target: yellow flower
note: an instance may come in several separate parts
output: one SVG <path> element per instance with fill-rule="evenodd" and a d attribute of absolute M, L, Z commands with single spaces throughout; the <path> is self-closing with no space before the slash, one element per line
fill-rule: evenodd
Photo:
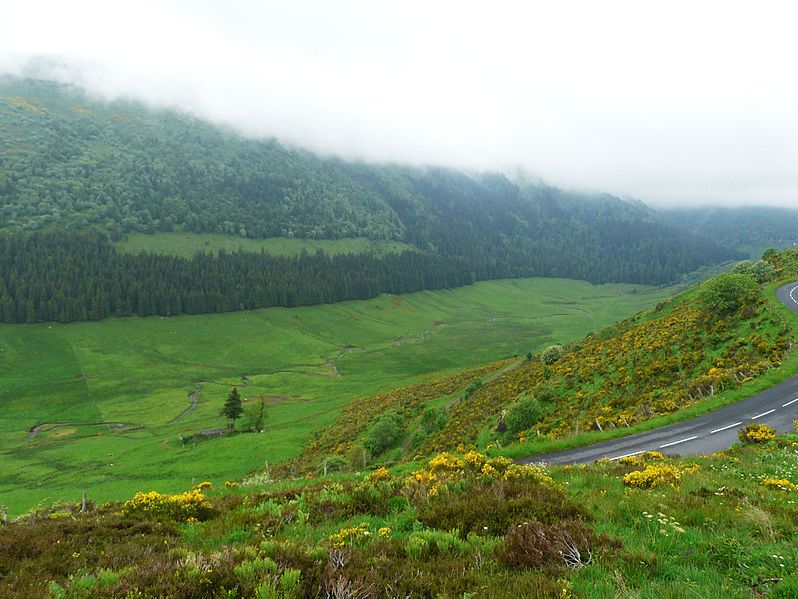
<path fill-rule="evenodd" d="M 773 479 L 769 478 L 762 481 L 762 484 L 767 487 L 770 488 L 783 491 L 798 491 L 798 485 L 796 485 L 790 481 L 785 479 Z"/>
<path fill-rule="evenodd" d="M 390 472 L 384 467 L 380 467 L 380 468 L 372 472 L 366 477 L 368 481 L 376 482 L 381 481 L 387 480 L 391 478 Z"/>

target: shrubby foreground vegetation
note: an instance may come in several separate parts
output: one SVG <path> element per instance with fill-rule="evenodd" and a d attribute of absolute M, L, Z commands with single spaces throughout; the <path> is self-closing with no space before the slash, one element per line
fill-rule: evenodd
<path fill-rule="evenodd" d="M 260 474 L 213 490 L 206 482 L 183 494 L 140 493 L 126 502 L 86 506 L 63 504 L 37 509 L 0 526 L 0 594 L 4 596 L 87 598 L 96 597 L 415 597 L 549 597 L 554 598 L 659 597 L 790 598 L 798 594 L 798 434 L 742 445 L 724 453 L 685 461 L 655 453 L 590 466 L 545 468 L 516 465 L 506 458 L 492 458 L 477 452 L 439 454 L 408 468 L 276 482 Z"/>

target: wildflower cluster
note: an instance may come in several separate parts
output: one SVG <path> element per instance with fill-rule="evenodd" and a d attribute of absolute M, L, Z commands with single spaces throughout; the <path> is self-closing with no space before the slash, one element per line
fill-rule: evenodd
<path fill-rule="evenodd" d="M 693 474 L 701 468 L 696 464 L 686 467 L 680 467 L 675 465 L 665 464 L 649 464 L 642 470 L 636 470 L 629 473 L 623 477 L 623 483 L 627 486 L 640 489 L 647 489 L 665 486 L 678 487 L 684 474 Z"/>
<path fill-rule="evenodd" d="M 391 475 L 389 471 L 383 466 L 372 472 L 365 479 L 370 482 L 377 482 L 386 481 L 390 479 Z"/>
<path fill-rule="evenodd" d="M 330 535 L 329 540 L 333 548 L 340 548 L 349 545 L 355 545 L 365 540 L 371 536 L 367 523 L 362 523 L 356 526 L 343 528 L 337 532 Z M 381 529 L 379 534 L 384 537 L 390 534 L 390 529 Z M 382 530 L 388 530 L 387 534 L 383 534 Z"/>
<path fill-rule="evenodd" d="M 747 443 L 763 443 L 775 439 L 776 435 L 775 430 L 762 423 L 751 423 L 741 429 L 738 434 L 740 441 Z"/>
<path fill-rule="evenodd" d="M 666 537 L 673 533 L 683 534 L 685 531 L 679 522 L 674 518 L 660 512 L 655 515 L 651 514 L 646 511 L 643 511 L 643 515 L 646 520 L 653 522 L 655 518 L 658 526 L 658 530 L 659 534 Z"/>
<path fill-rule="evenodd" d="M 647 461 L 664 461 L 665 457 L 661 452 L 653 451 L 648 451 L 641 454 L 623 457 L 618 459 L 618 463 L 624 465 L 636 466 L 644 464 Z"/>
<path fill-rule="evenodd" d="M 517 465 L 507 457 L 490 458 L 473 450 L 461 457 L 445 452 L 438 454 L 429 460 L 426 468 L 416 471 L 405 478 L 405 490 L 409 495 L 424 498 L 433 497 L 453 484 L 465 481 L 526 480 L 547 486 L 553 486 L 554 482 L 543 467 L 532 465 Z"/>
<path fill-rule="evenodd" d="M 785 479 L 766 478 L 761 483 L 766 487 L 772 489 L 784 491 L 798 491 L 798 486 L 790 481 Z"/>
<path fill-rule="evenodd" d="M 164 518 L 178 521 L 203 520 L 213 515 L 214 508 L 201 492 L 196 489 L 180 494 L 162 494 L 155 491 L 137 493 L 134 497 L 123 505 L 123 513 L 127 515 L 137 515 L 151 517 L 157 519 Z"/>

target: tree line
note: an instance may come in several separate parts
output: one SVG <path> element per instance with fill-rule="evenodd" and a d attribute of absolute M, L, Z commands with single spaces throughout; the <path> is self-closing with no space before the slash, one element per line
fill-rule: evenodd
<path fill-rule="evenodd" d="M 22 235 L 0 235 L 0 322 L 15 323 L 98 320 L 113 316 L 166 316 L 234 311 L 276 306 L 291 307 L 372 298 L 382 293 L 398 294 L 463 286 L 480 280 L 533 276 L 568 276 L 598 283 L 613 281 L 665 283 L 676 268 L 664 268 L 658 260 L 646 265 L 644 247 L 640 251 L 643 261 L 614 262 L 614 254 L 591 256 L 587 253 L 546 251 L 526 255 L 446 256 L 413 250 L 379 257 L 369 254 L 346 254 L 331 256 L 321 251 L 286 257 L 240 250 L 234 252 L 198 253 L 189 258 L 150 253 L 128 254 L 119 251 L 104 233 L 93 230 L 74 231 L 58 229 Z"/>
<path fill-rule="evenodd" d="M 378 258 L 367 254 L 328 255 L 321 252 L 290 257 L 239 251 L 214 254 L 199 253 L 190 259 L 146 253 L 131 255 L 118 252 L 105 236 L 95 231 L 38 232 L 27 236 L 0 236 L 0 321 L 10 323 L 97 320 L 113 316 L 167 316 L 253 309 L 274 306 L 288 307 L 372 298 L 382 293 L 406 293 L 427 289 L 451 288 L 471 284 L 476 279 L 464 261 L 410 251 Z"/>

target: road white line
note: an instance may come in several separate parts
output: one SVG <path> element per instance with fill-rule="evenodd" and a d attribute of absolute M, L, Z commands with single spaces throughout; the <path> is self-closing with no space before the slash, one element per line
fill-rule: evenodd
<path fill-rule="evenodd" d="M 736 423 L 728 425 L 724 427 L 710 431 L 710 434 L 714 434 L 719 432 L 724 431 L 739 425 L 743 423 L 741 422 L 736 422 Z"/>
<path fill-rule="evenodd" d="M 786 407 L 794 403 L 798 402 L 798 398 L 796 398 L 784 404 L 782 404 L 782 407 Z"/>
<path fill-rule="evenodd" d="M 693 436 L 688 438 L 687 438 L 677 441 L 669 443 L 659 446 L 660 449 L 675 445 L 689 441 L 693 440 L 697 438 L 697 436 Z"/>
<path fill-rule="evenodd" d="M 645 452 L 645 450 L 640 450 L 642 451 L 639 451 L 618 456 L 612 458 L 608 458 L 611 460 L 609 461 L 615 461 L 623 458 L 641 454 Z"/>
<path fill-rule="evenodd" d="M 793 302 L 797 304 L 798 304 L 798 299 L 795 298 L 794 294 L 797 289 L 798 291 L 798 286 L 795 287 L 790 290 L 790 291 L 789 295 Z"/>
<path fill-rule="evenodd" d="M 770 410 L 755 416 L 751 418 L 751 420 L 755 420 L 770 414 L 776 411 L 775 409 L 772 409 Z"/>

